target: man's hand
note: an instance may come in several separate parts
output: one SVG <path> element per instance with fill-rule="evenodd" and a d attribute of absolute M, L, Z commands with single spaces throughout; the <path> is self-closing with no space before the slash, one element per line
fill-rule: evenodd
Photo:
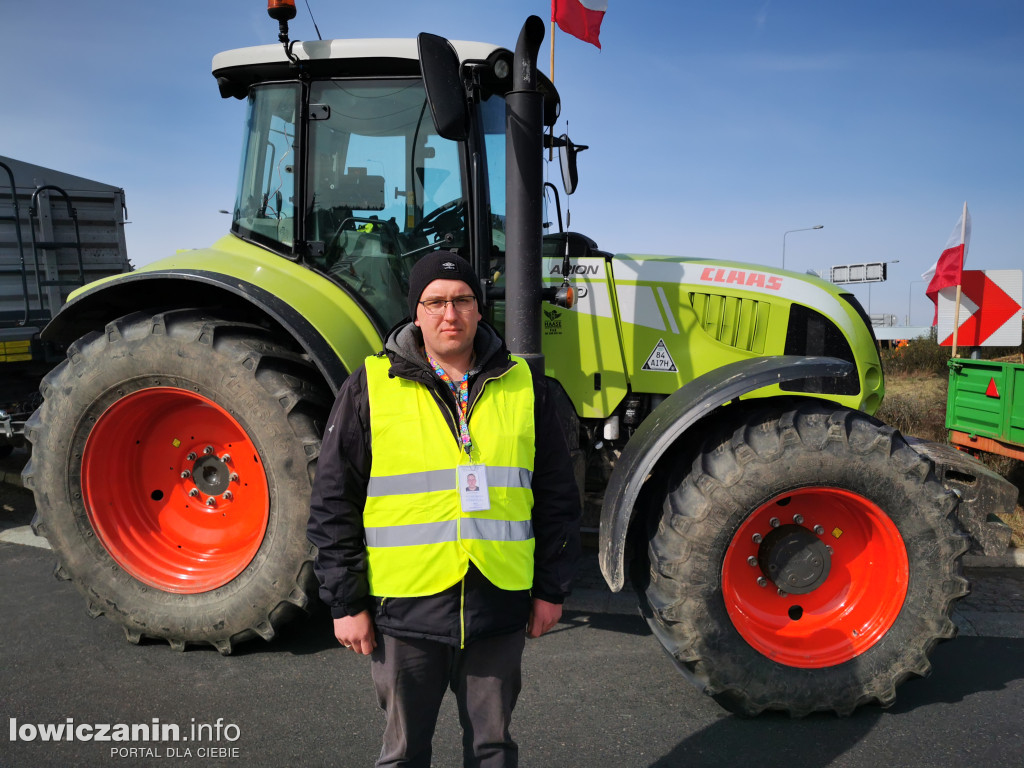
<path fill-rule="evenodd" d="M 528 638 L 538 638 L 554 627 L 562 615 L 562 605 L 548 602 L 537 598 L 533 598 L 527 630 Z"/>
<path fill-rule="evenodd" d="M 336 639 L 346 648 L 350 648 L 358 654 L 370 655 L 376 647 L 375 632 L 372 620 L 368 611 L 364 611 L 354 616 L 350 616 L 334 619 L 334 630 Z"/>

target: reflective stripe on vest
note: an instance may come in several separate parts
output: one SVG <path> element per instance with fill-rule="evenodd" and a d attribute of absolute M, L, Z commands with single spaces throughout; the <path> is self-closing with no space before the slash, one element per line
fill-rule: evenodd
<path fill-rule="evenodd" d="M 424 385 L 388 375 L 390 362 L 384 357 L 370 357 L 366 362 L 370 412 L 372 460 L 364 518 L 371 594 L 382 597 L 406 597 L 436 594 L 461 580 L 471 560 L 490 581 L 502 589 L 530 589 L 533 575 L 532 481 L 535 448 L 533 383 L 526 362 L 514 357 L 515 365 L 501 376 L 485 382 L 469 416 L 473 455 L 467 457 L 430 390 Z M 469 513 L 461 510 L 457 467 L 466 463 L 486 466 L 489 510 Z"/>
<path fill-rule="evenodd" d="M 453 490 L 457 489 L 457 477 L 449 470 L 433 470 L 422 472 L 408 473 L 370 478 L 367 491 L 367 496 L 381 496 Z M 488 482 L 491 486 L 506 487 L 531 488 L 532 472 L 524 468 L 487 466 Z"/>

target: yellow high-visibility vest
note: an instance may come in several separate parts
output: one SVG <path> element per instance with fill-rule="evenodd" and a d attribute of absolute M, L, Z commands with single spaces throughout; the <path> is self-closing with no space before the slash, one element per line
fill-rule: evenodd
<path fill-rule="evenodd" d="M 535 455 L 534 394 L 530 370 L 524 359 L 513 357 L 514 365 L 502 375 L 486 381 L 468 416 L 472 450 L 469 456 L 449 426 L 433 393 L 424 385 L 389 375 L 390 360 L 374 356 L 365 360 L 370 410 L 372 459 L 364 515 L 370 594 L 381 597 L 411 597 L 437 594 L 458 582 L 466 574 L 470 560 L 498 588 L 521 591 L 532 587 L 534 542 L 531 514 L 533 506 L 532 479 Z M 458 466 L 485 465 L 490 509 L 465 513 L 459 495 Z"/>

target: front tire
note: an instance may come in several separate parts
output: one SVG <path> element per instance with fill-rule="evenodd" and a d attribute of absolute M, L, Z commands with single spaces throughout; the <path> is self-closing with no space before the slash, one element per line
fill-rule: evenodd
<path fill-rule="evenodd" d="M 26 426 L 34 450 L 22 477 L 37 499 L 36 532 L 46 536 L 58 558 L 57 575 L 71 580 L 85 596 L 92 616 L 103 614 L 122 625 L 129 640 L 161 637 L 180 650 L 188 643 L 208 643 L 227 655 L 236 643 L 257 635 L 269 640 L 283 621 L 306 608 L 315 586 L 311 563 L 315 550 L 305 537 L 310 489 L 319 446 L 319 422 L 329 406 L 312 365 L 261 327 L 215 318 L 193 309 L 154 314 L 136 313 L 119 319 L 69 346 L 67 359 L 46 377 L 41 388 L 45 400 Z"/>
<path fill-rule="evenodd" d="M 806 403 L 788 411 L 765 409 L 732 423 L 706 442 L 691 465 L 675 467 L 665 478 L 661 510 L 649 539 L 650 578 L 643 588 L 644 611 L 653 630 L 684 673 L 731 712 L 751 716 L 769 708 L 800 716 L 823 710 L 845 715 L 869 701 L 891 706 L 899 682 L 930 672 L 928 655 L 938 641 L 956 635 L 950 618 L 954 602 L 968 592 L 958 562 L 968 543 L 953 521 L 955 499 L 936 479 L 931 463 L 912 450 L 897 432 L 863 414 L 822 403 Z"/>

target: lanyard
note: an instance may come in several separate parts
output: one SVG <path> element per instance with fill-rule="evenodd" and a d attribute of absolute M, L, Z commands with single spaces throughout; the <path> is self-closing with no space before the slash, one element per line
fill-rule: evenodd
<path fill-rule="evenodd" d="M 455 397 L 458 407 L 458 418 L 461 444 L 467 455 L 471 455 L 472 444 L 468 427 L 468 372 L 464 374 L 460 382 L 455 382 L 435 359 L 428 354 L 427 358 L 436 375 L 447 384 Z"/>

